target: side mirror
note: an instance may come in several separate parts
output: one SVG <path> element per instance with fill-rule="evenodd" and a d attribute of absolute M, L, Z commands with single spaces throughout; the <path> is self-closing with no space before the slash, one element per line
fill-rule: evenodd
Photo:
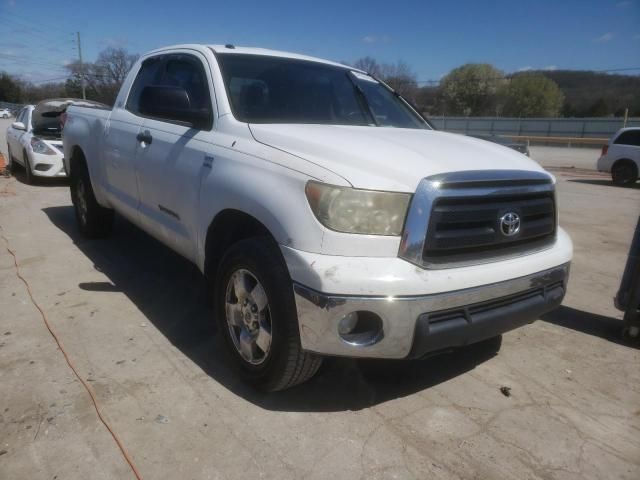
<path fill-rule="evenodd" d="M 12 128 L 16 129 L 17 130 L 21 130 L 26 131 L 26 126 L 21 122 L 17 122 L 17 121 L 12 123 Z"/>
<path fill-rule="evenodd" d="M 147 86 L 142 91 L 140 98 L 139 110 L 142 115 L 162 119 L 184 123 L 196 128 L 205 127 L 210 123 L 211 114 L 208 110 L 196 109 L 192 107 L 188 93 L 184 88 L 176 86 Z"/>

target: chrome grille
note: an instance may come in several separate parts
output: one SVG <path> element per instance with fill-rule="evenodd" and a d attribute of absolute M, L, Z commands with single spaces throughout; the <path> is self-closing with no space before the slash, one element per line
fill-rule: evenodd
<path fill-rule="evenodd" d="M 555 240 L 557 223 L 554 186 L 550 176 L 544 173 L 520 171 L 474 171 L 470 172 L 457 172 L 425 178 L 421 183 L 410 207 L 401 243 L 399 256 L 427 268 L 443 268 L 481 263 L 542 249 L 547 247 Z M 519 219 L 519 229 L 515 234 L 507 235 L 501 230 L 501 218 L 508 213 L 516 214 Z"/>
<path fill-rule="evenodd" d="M 553 236 L 555 232 L 555 212 L 553 195 L 549 193 L 531 195 L 511 196 L 496 198 L 443 198 L 436 201 L 433 209 L 425 243 L 424 255 L 428 258 L 452 255 L 473 251 L 479 252 L 512 244 L 522 244 L 548 236 Z M 520 219 L 520 230 L 514 236 L 506 236 L 501 232 L 500 217 L 509 212 L 516 213 Z"/>

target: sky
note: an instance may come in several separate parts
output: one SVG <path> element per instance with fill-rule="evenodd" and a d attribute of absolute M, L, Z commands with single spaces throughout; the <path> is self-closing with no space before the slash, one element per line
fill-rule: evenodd
<path fill-rule="evenodd" d="M 269 48 L 311 55 L 347 63 L 368 55 L 382 62 L 404 61 L 413 69 L 419 81 L 438 80 L 453 68 L 468 62 L 490 63 L 507 73 L 530 69 L 581 69 L 598 70 L 638 68 L 625 73 L 640 74 L 640 0 L 580 0 L 481 1 L 467 0 L 432 1 L 328 0 L 316 1 L 250 0 L 234 1 L 162 0 L 81 0 L 0 0 L 0 69 L 38 83 L 65 77 L 64 65 L 77 58 L 76 32 L 80 32 L 84 60 L 93 61 L 101 50 L 109 46 L 123 47 L 133 53 L 143 53 L 157 47 L 180 43 L 232 44 Z"/>

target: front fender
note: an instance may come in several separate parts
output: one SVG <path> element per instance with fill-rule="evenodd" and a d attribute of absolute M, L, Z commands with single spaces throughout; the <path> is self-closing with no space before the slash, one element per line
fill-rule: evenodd
<path fill-rule="evenodd" d="M 202 178 L 198 217 L 200 219 L 198 231 L 198 265 L 203 271 L 205 253 L 204 248 L 208 229 L 218 213 L 228 209 L 238 210 L 253 217 L 264 225 L 279 244 L 306 251 L 321 253 L 324 227 L 317 221 L 310 208 L 305 195 L 305 186 L 310 176 L 267 161 L 237 152 L 230 152 L 227 156 L 216 158 L 211 169 L 206 171 Z"/>

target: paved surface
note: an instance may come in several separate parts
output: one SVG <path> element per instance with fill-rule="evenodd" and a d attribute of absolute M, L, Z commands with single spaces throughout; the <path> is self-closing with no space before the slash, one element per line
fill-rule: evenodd
<path fill-rule="evenodd" d="M 588 147 L 582 148 L 553 147 L 545 146 L 532 146 L 530 149 L 531 157 L 545 167 L 565 167 L 587 169 L 595 170 L 597 159 L 600 157 L 601 149 Z"/>
<path fill-rule="evenodd" d="M 556 169 L 562 222 L 573 237 L 576 249 L 569 292 L 563 307 L 538 322 L 505 335 L 499 354 L 491 343 L 413 364 L 332 359 L 312 382 L 286 392 L 264 396 L 244 387 L 227 367 L 220 337 L 214 330 L 197 269 L 125 222 L 118 220 L 112 239 L 88 242 L 77 235 L 67 187 L 58 183 L 28 187 L 19 178 L 0 179 L 0 232 L 7 240 L 0 239 L 0 479 L 128 479 L 134 477 L 107 431 L 100 423 L 84 389 L 70 371 L 18 278 L 7 246 L 16 252 L 21 270 L 81 374 L 94 389 L 105 414 L 131 454 L 144 479 L 300 478 L 433 479 L 640 479 L 640 351 L 620 340 L 621 315 L 611 306 L 640 206 L 640 189 L 621 189 L 594 173 Z M 509 398 L 500 392 L 502 385 L 512 388 Z"/>

